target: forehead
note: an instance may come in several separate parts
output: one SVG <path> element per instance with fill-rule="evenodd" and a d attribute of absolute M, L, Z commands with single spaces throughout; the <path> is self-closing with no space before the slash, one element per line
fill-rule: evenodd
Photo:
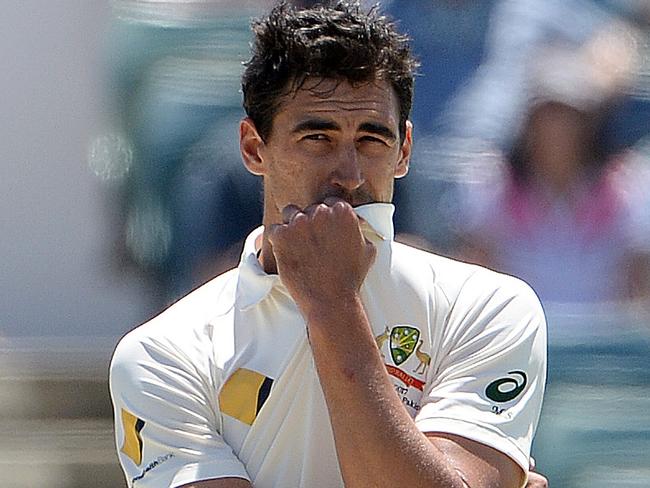
<path fill-rule="evenodd" d="M 382 80 L 377 80 L 352 84 L 350 82 L 332 79 L 308 78 L 298 89 L 293 90 L 282 98 L 277 115 L 281 117 L 299 118 L 312 116 L 327 117 L 355 118 L 381 120 L 386 124 L 397 127 L 399 122 L 399 107 L 396 94 L 389 82 Z"/>

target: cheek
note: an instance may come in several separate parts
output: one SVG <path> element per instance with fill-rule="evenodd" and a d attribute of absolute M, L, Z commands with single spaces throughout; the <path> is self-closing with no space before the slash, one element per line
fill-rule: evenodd
<path fill-rule="evenodd" d="M 380 153 L 375 156 L 367 155 L 364 158 L 364 162 L 363 166 L 366 179 L 374 181 L 392 181 L 395 177 L 396 169 L 397 171 L 398 158 L 392 154 L 388 155 L 385 153 Z"/>
<path fill-rule="evenodd" d="M 319 173 L 317 165 L 312 162 L 293 159 L 291 161 L 287 160 L 277 160 L 270 166 L 270 170 L 265 177 L 265 192 L 271 192 L 278 201 L 278 204 L 286 204 L 291 203 L 299 205 L 304 205 L 312 203 L 313 197 L 318 194 L 318 190 L 322 184 L 322 182 L 327 178 Z"/>
<path fill-rule="evenodd" d="M 303 186 L 312 180 L 316 179 L 318 166 L 312 162 L 296 156 L 292 158 L 279 159 L 274 162 L 268 175 L 280 184 L 284 185 L 285 189 L 289 190 L 294 187 Z"/>
<path fill-rule="evenodd" d="M 373 197 L 378 201 L 389 201 L 392 199 L 395 176 L 395 165 L 389 162 L 382 162 L 378 164 L 375 161 L 373 165 L 366 166 L 365 174 L 365 186 Z"/>

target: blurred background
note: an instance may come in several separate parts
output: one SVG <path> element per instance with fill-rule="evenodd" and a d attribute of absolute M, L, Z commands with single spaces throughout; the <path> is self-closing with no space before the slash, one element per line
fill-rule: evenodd
<path fill-rule="evenodd" d="M 238 153 L 237 122 L 242 115 L 238 76 L 248 55 L 249 19 L 266 11 L 273 1 L 183 0 L 5 0 L 2 4 L 0 102 L 0 485 L 10 487 L 125 487 L 115 452 L 106 376 L 111 353 L 119 337 L 207 279 L 236 264 L 244 236 L 261 220 L 261 183 L 243 170 Z M 410 176 L 398 182 L 396 224 L 400 240 L 450 256 L 482 264 L 523 278 L 538 292 L 547 313 L 549 326 L 549 382 L 534 451 L 538 469 L 549 477 L 552 488 L 650 487 L 650 321 L 650 36 L 650 3 L 646 0 L 385 0 L 380 4 L 411 36 L 421 64 L 413 116 L 416 143 Z"/>

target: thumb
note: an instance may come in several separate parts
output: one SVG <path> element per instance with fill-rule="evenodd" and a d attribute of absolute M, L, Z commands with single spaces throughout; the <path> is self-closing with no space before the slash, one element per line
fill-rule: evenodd
<path fill-rule="evenodd" d="M 370 241 L 366 238 L 364 236 L 365 246 L 365 253 L 366 259 L 369 265 L 369 268 L 373 264 L 376 258 L 377 254 L 377 249 L 375 245 Z"/>

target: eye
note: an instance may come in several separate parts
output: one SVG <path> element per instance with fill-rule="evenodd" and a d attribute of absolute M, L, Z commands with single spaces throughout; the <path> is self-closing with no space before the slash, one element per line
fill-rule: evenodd
<path fill-rule="evenodd" d="M 321 133 L 317 133 L 313 134 L 308 134 L 304 136 L 303 136 L 302 140 L 315 141 L 329 141 L 329 137 L 325 134 Z"/>
<path fill-rule="evenodd" d="M 386 145 L 386 142 L 382 139 L 378 137 L 367 135 L 359 138 L 360 143 L 361 142 L 366 142 L 373 143 L 382 144 Z"/>

